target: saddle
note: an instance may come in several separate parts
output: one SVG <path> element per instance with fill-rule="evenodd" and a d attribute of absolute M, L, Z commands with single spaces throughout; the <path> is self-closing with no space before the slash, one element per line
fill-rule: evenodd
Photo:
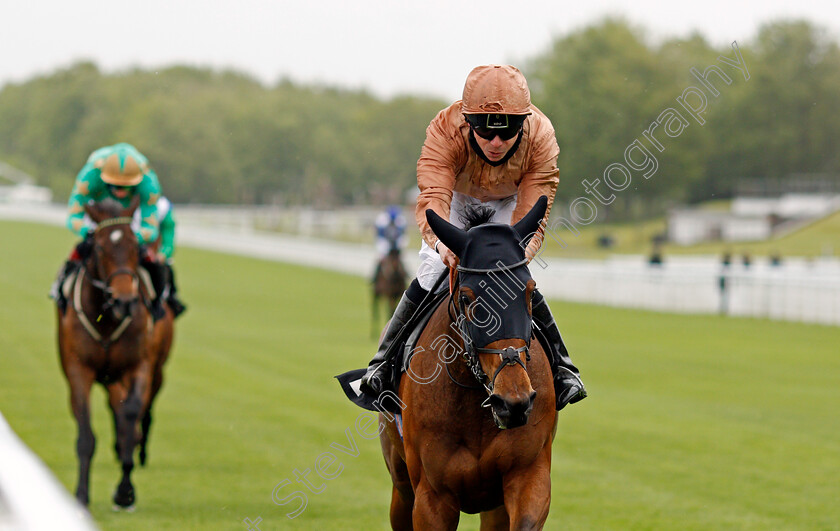
<path fill-rule="evenodd" d="M 412 316 L 404 326 L 397 337 L 390 346 L 389 352 L 396 349 L 395 355 L 390 357 L 392 366 L 391 374 L 394 378 L 389 388 L 398 390 L 401 377 L 409 363 L 417 341 L 434 312 L 449 295 L 449 291 L 442 284 L 443 279 L 448 277 L 448 273 L 444 273 L 438 280 Z M 367 410 L 377 412 L 383 410 L 383 405 L 377 406 L 374 399 L 363 393 L 360 389 L 360 382 L 367 369 L 363 368 L 349 371 L 335 376 L 349 400 L 360 407 Z M 384 408 L 393 412 L 399 412 L 392 400 Z"/>
<path fill-rule="evenodd" d="M 80 268 L 76 268 L 66 276 L 60 286 L 60 290 L 65 300 L 71 300 L 72 290 Z"/>
<path fill-rule="evenodd" d="M 390 348 L 398 350 L 392 360 L 393 366 L 400 370 L 390 370 L 393 377 L 391 389 L 399 389 L 401 379 L 408 367 L 415 350 L 416 344 L 426 327 L 431 317 L 440 305 L 445 303 L 450 295 L 448 287 L 443 281 L 450 275 L 446 271 L 440 278 L 427 296 L 406 324 Z M 388 400 L 380 403 L 360 390 L 360 382 L 367 369 L 363 368 L 349 371 L 335 376 L 348 399 L 358 406 L 366 410 L 381 413 L 383 409 L 392 413 L 400 413 L 399 405 L 393 400 Z M 550 342 L 538 326 L 533 326 L 533 335 L 538 339 L 551 364 L 552 348 Z"/>

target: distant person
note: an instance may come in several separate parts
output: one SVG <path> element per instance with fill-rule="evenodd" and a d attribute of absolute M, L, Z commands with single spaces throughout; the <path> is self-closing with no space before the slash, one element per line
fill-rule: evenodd
<path fill-rule="evenodd" d="M 662 250 L 660 245 L 656 244 L 653 249 L 649 259 L 649 265 L 654 266 L 663 266 L 663 255 Z"/>
<path fill-rule="evenodd" d="M 782 261 L 781 254 L 777 251 L 775 251 L 771 253 L 770 258 L 770 265 L 774 267 L 779 267 L 782 265 Z"/>
<path fill-rule="evenodd" d="M 375 222 L 375 243 L 377 254 L 380 259 L 393 250 L 400 251 L 406 247 L 407 241 L 406 230 L 407 222 L 398 206 L 391 205 L 383 212 L 378 215 Z"/>
<path fill-rule="evenodd" d="M 751 265 L 752 261 L 751 257 L 749 253 L 745 251 L 742 256 L 742 264 L 744 268 L 749 268 Z"/>
<path fill-rule="evenodd" d="M 597 243 L 599 247 L 604 249 L 608 249 L 613 247 L 615 242 L 613 237 L 608 234 L 603 234 L 598 237 Z"/>
<path fill-rule="evenodd" d="M 78 174 L 68 202 L 69 213 L 66 224 L 70 231 L 83 239 L 76 246 L 61 269 L 49 293 L 61 311 L 65 310 L 67 302 L 62 286 L 68 277 L 78 271 L 93 249 L 92 234 L 96 224 L 85 214 L 84 207 L 86 203 L 110 199 L 128 208 L 135 196 L 139 196 L 139 204 L 133 226 L 138 242 L 141 247 L 140 265 L 148 271 L 157 294 L 170 293 L 173 312 L 183 311 L 184 306 L 175 297 L 175 292 L 166 282 L 167 273 L 165 264 L 147 248 L 159 238 L 160 226 L 157 203 L 160 197 L 160 185 L 156 174 L 149 166 L 148 160 L 132 144 L 121 143 L 96 149 Z M 153 303 L 152 313 L 157 319 L 163 315 L 162 298 L 157 296 Z"/>
<path fill-rule="evenodd" d="M 438 113 L 426 130 L 426 137 L 417 166 L 418 196 L 415 217 L 423 239 L 420 252 L 422 262 L 413 281 L 401 299 L 361 382 L 363 392 L 377 399 L 393 379 L 393 351 L 389 347 L 447 267 L 455 267 L 459 259 L 433 232 L 426 221 L 425 210 L 432 209 L 444 219 L 459 227 L 465 226 L 461 219 L 468 205 L 486 205 L 496 210 L 492 222 L 511 224 L 520 220 L 542 196 L 548 196 L 547 220 L 559 181 L 557 162 L 559 151 L 553 126 L 547 117 L 531 103 L 526 78 L 513 66 L 489 65 L 477 67 L 469 73 L 463 91 L 463 98 Z M 588 396 L 577 369 L 572 363 L 556 323 L 543 296 L 536 290 L 532 298 L 533 318 L 551 343 L 549 358 L 554 380 L 557 411 Z M 541 231 L 530 240 L 525 253 L 530 260 L 537 253 L 544 237 Z"/>
<path fill-rule="evenodd" d="M 393 253 L 399 256 L 407 243 L 407 237 L 406 232 L 407 222 L 398 206 L 391 205 L 383 212 L 378 215 L 375 221 L 375 235 L 376 263 L 373 275 L 371 281 L 375 283 L 381 272 L 384 258 L 388 255 Z M 402 288 L 396 288 L 401 291 L 404 287 L 404 283 Z"/>
<path fill-rule="evenodd" d="M 718 278 L 718 286 L 720 298 L 719 311 L 722 315 L 728 314 L 729 300 L 729 276 L 731 273 L 730 269 L 732 261 L 732 256 L 731 251 L 727 249 L 724 252 L 721 259 L 721 269 Z"/>

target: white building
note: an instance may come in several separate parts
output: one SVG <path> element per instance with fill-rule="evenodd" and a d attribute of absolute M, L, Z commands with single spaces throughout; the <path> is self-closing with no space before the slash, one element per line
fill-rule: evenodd
<path fill-rule="evenodd" d="M 47 188 L 34 185 L 35 179 L 24 172 L 0 160 L 0 179 L 10 182 L 10 185 L 0 185 L 0 203 L 24 204 L 33 203 L 49 203 L 52 198 L 52 192 Z"/>
<path fill-rule="evenodd" d="M 51 190 L 45 187 L 36 186 L 29 184 L 18 184 L 7 186 L 0 186 L 0 203 L 26 204 L 33 203 L 39 203 L 43 204 L 51 202 L 52 194 Z"/>
<path fill-rule="evenodd" d="M 731 211 L 716 211 L 696 209 L 674 209 L 668 215 L 668 232 L 669 240 L 680 245 L 689 245 L 706 241 L 755 241 L 768 239 L 779 229 L 793 226 L 825 216 L 840 209 L 840 195 L 822 194 L 786 194 L 776 198 L 764 198 L 742 197 L 732 200 Z"/>

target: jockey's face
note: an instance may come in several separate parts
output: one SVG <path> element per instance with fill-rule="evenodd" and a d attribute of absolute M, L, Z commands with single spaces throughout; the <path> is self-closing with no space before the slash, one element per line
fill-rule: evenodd
<path fill-rule="evenodd" d="M 119 199 L 124 199 L 130 195 L 131 191 L 131 187 L 123 186 L 109 185 L 110 194 Z"/>
<path fill-rule="evenodd" d="M 490 140 L 483 138 L 477 134 L 474 134 L 475 141 L 489 161 L 495 162 L 501 160 L 508 152 L 516 142 L 518 136 L 514 136 L 507 140 L 503 140 L 497 135 Z"/>

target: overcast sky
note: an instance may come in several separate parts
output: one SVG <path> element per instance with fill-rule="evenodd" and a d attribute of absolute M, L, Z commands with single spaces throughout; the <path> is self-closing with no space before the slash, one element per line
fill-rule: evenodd
<path fill-rule="evenodd" d="M 806 18 L 826 28 L 835 36 L 840 35 L 840 3 L 836 0 L 698 0 L 691 2 L 659 0 L 507 0 L 462 1 L 454 0 L 355 0 L 154 0 L 125 2 L 118 0 L 0 0 L 0 84 L 27 79 L 88 58 L 109 72 L 135 66 L 154 68 L 178 63 L 197 66 L 230 67 L 250 74 L 268 84 L 285 77 L 297 82 L 316 82 L 349 88 L 365 88 L 384 98 L 403 93 L 432 95 L 449 100 L 458 99 L 466 74 L 476 65 L 490 63 L 519 63 L 545 51 L 553 39 L 609 15 L 620 15 L 646 29 L 652 38 L 687 35 L 695 29 L 716 45 L 750 41 L 762 23 L 779 18 Z"/>

